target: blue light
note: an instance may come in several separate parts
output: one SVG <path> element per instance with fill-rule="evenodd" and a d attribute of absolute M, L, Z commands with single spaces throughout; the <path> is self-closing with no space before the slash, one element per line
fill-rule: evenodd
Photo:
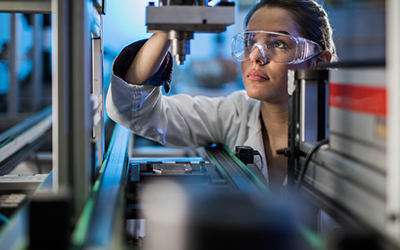
<path fill-rule="evenodd" d="M 103 25 L 104 37 L 104 46 L 109 50 L 115 53 L 119 53 L 123 48 L 133 42 L 150 36 L 146 29 L 145 22 L 145 17 L 146 7 L 149 1 L 147 0 L 137 0 L 133 1 L 127 0 L 117 0 L 108 4 L 106 10 L 106 14 L 103 19 L 104 27 Z"/>

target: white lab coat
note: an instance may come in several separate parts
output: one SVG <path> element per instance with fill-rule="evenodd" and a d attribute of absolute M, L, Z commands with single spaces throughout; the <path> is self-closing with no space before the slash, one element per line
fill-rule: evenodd
<path fill-rule="evenodd" d="M 264 166 L 262 173 L 268 184 L 268 173 L 265 153 L 262 138 L 260 111 L 260 101 L 251 99 L 244 90 L 234 92 L 226 97 L 216 97 L 212 98 L 203 96 L 194 97 L 183 94 L 168 96 L 162 95 L 161 87 L 127 84 L 124 80 L 112 74 L 111 81 L 106 100 L 107 113 L 112 120 L 128 128 L 136 134 L 158 142 L 166 146 L 199 147 L 215 143 L 226 145 L 233 153 L 236 146 L 249 146 L 261 152 Z M 260 169 L 262 164 L 260 157 L 255 157 L 254 162 Z"/>

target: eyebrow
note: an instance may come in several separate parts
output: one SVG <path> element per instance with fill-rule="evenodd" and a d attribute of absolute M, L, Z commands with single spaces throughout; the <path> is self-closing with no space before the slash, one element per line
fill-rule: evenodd
<path fill-rule="evenodd" d="M 272 32 L 285 34 L 290 36 L 294 36 L 288 32 L 283 30 L 278 30 L 280 31 L 269 31 Z M 246 30 L 246 32 L 252 32 L 257 31 L 259 30 Z"/>

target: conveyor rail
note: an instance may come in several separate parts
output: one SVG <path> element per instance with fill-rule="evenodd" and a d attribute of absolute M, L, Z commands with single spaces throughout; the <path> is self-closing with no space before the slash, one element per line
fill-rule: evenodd
<path fill-rule="evenodd" d="M 51 130 L 52 126 L 52 108 L 50 106 L 30 118 L 0 134 L 0 175 L 6 174 L 14 168 L 17 164 L 21 162 L 42 146 Z"/>

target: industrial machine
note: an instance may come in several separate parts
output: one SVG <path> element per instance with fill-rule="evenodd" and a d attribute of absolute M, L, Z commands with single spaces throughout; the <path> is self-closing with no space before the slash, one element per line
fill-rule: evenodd
<path fill-rule="evenodd" d="M 388 186 L 393 176 L 389 176 L 388 158 L 390 154 L 387 141 L 390 133 L 387 124 L 390 117 L 387 112 L 387 100 L 391 94 L 388 90 L 387 77 L 387 69 L 384 62 L 364 62 L 362 63 L 337 63 L 321 65 L 331 69 L 311 70 L 298 70 L 289 72 L 290 77 L 288 89 L 290 94 L 289 147 L 282 151 L 288 158 L 289 170 L 288 175 L 289 183 L 299 194 L 319 207 L 335 218 L 336 228 L 330 234 L 335 240 L 330 243 L 338 249 L 354 246 L 375 249 L 398 249 L 398 238 L 390 234 L 389 226 L 394 220 L 389 212 L 389 199 L 397 191 Z M 320 233 L 324 234 L 323 218 L 319 220 Z"/>
<path fill-rule="evenodd" d="M 290 95 L 289 136 L 289 147 L 280 152 L 288 157 L 289 170 L 288 175 L 292 188 L 298 190 L 298 194 L 315 204 L 331 216 L 330 221 L 334 228 L 330 234 L 324 235 L 323 217 L 319 222 L 320 235 L 335 249 L 367 248 L 372 249 L 399 249 L 399 226 L 398 221 L 399 207 L 398 198 L 399 158 L 398 154 L 399 144 L 398 128 L 399 124 L 398 85 L 400 77 L 398 69 L 400 51 L 395 42 L 400 31 L 396 24 L 400 5 L 398 1 L 386 1 L 386 56 L 384 60 L 329 63 L 320 65 L 321 70 L 298 70 L 289 72 L 288 91 Z"/>
<path fill-rule="evenodd" d="M 387 0 L 387 56 L 385 62 L 336 64 L 327 64 L 317 71 L 304 70 L 290 71 L 289 79 L 290 109 L 289 146 L 279 152 L 288 156 L 288 191 L 283 198 L 273 197 L 253 171 L 252 158 L 257 156 L 232 152 L 223 145 L 212 145 L 202 148 L 167 149 L 159 147 L 150 148 L 151 155 L 142 154 L 133 147 L 136 138 L 127 129 L 108 120 L 104 111 L 104 98 L 102 78 L 102 16 L 105 12 L 105 1 L 32 0 L 28 1 L 0 1 L 0 11 L 16 13 L 51 13 L 53 17 L 53 93 L 52 106 L 38 113 L 22 123 L 0 134 L 0 171 L 5 171 L 27 158 L 45 142 L 48 135 L 52 134 L 52 170 L 49 174 L 32 176 L 29 180 L 15 176 L 0 176 L 1 191 L 11 195 L 12 205 L 9 218 L 3 219 L 0 229 L 0 249 L 235 249 L 351 249 L 365 246 L 369 249 L 400 249 L 400 240 L 399 157 L 399 108 L 400 50 L 398 46 L 400 2 L 396 0 Z M 206 6 L 206 1 L 184 1 L 183 5 L 173 1 L 160 1 L 158 6 L 150 4 L 147 9 L 147 30 L 169 30 L 177 63 L 182 64 L 188 51 L 190 40 L 195 32 L 220 32 L 233 22 L 234 7 L 232 3 L 222 2 L 213 7 Z M 326 232 L 326 213 L 333 226 Z"/>
<path fill-rule="evenodd" d="M 180 0 L 176 1 L 170 0 L 159 0 L 158 8 L 152 1 L 146 9 L 146 25 L 149 32 L 159 30 L 168 31 L 169 38 L 172 42 L 171 47 L 171 53 L 173 54 L 178 65 L 182 65 L 186 59 L 186 55 L 190 53 L 190 41 L 193 37 L 195 32 L 220 33 L 226 30 L 226 27 L 235 22 L 235 3 L 224 0 L 213 6 L 208 6 L 209 0 L 200 0 L 186 1 Z"/>

